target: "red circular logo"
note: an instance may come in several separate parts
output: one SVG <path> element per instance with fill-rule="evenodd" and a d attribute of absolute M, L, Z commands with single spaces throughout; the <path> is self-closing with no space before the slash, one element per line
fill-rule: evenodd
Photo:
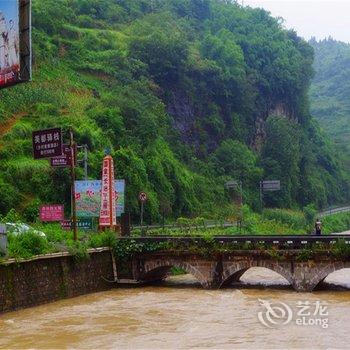
<path fill-rule="evenodd" d="M 144 192 L 140 192 L 139 195 L 139 199 L 142 203 L 143 202 L 147 201 L 147 194 Z"/>

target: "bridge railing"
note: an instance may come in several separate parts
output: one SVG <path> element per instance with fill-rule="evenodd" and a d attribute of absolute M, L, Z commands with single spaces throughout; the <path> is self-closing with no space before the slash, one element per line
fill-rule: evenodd
<path fill-rule="evenodd" d="M 295 235 L 291 236 L 281 235 L 254 235 L 252 236 L 216 236 L 211 238 L 210 241 L 213 241 L 219 244 L 237 244 L 242 245 L 246 244 L 254 246 L 260 245 L 282 247 L 286 249 L 300 249 L 310 247 L 316 244 L 321 244 L 331 245 L 336 243 L 339 239 L 344 240 L 345 244 L 350 244 L 350 235 L 325 235 L 321 236 L 309 235 Z M 133 240 L 139 243 L 155 243 L 168 242 L 190 244 L 201 244 L 207 242 L 207 239 L 200 236 L 183 237 L 165 236 L 151 236 L 147 237 L 121 237 L 120 240 Z"/>

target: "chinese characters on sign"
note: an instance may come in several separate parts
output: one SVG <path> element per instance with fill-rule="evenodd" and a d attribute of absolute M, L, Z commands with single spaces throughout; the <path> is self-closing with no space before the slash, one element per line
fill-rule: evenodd
<path fill-rule="evenodd" d="M 33 132 L 33 141 L 34 159 L 49 158 L 60 156 L 62 156 L 62 134 L 60 128 L 52 128 L 54 129 L 41 130 Z"/>
<path fill-rule="evenodd" d="M 101 201 L 100 213 L 99 218 L 99 227 L 111 227 L 116 226 L 116 193 L 114 187 L 114 170 L 113 159 L 111 156 L 107 156 L 103 159 L 102 178 Z"/>
<path fill-rule="evenodd" d="M 79 219 L 81 220 L 77 221 L 77 227 L 78 229 L 87 230 L 92 230 L 92 220 L 90 219 Z M 65 230 L 69 230 L 72 229 L 72 224 L 71 220 L 65 220 L 61 221 L 61 228 Z"/>
<path fill-rule="evenodd" d="M 277 191 L 281 189 L 281 187 L 280 180 L 265 180 L 260 182 L 260 185 L 263 191 Z"/>
<path fill-rule="evenodd" d="M 71 166 L 72 164 L 72 155 L 71 148 L 69 145 L 65 144 L 62 147 L 62 156 L 54 157 L 50 159 L 52 168 L 53 167 L 60 167 Z M 74 156 L 76 156 L 77 151 L 75 146 L 74 152 Z M 76 163 L 76 158 L 75 160 L 75 165 Z"/>
<path fill-rule="evenodd" d="M 42 205 L 40 208 L 40 220 L 43 222 L 53 222 L 60 221 L 64 220 L 64 206 L 62 205 L 55 204 L 53 205 Z"/>

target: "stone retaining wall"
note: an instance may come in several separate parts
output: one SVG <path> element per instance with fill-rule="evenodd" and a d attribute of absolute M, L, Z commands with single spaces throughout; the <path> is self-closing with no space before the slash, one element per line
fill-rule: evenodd
<path fill-rule="evenodd" d="M 109 249 L 105 248 L 89 250 L 90 258 L 82 261 L 78 261 L 72 256 L 67 253 L 63 253 L 39 256 L 27 261 L 17 262 L 13 260 L 0 265 L 0 312 L 11 311 L 17 309 L 41 304 L 65 298 L 72 297 L 84 294 L 106 290 L 111 288 L 115 285 L 109 281 L 114 281 L 114 275 L 112 255 Z"/>

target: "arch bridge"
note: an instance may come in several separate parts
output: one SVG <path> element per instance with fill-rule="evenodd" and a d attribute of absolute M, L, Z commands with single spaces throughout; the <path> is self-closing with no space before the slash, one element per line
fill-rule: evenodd
<path fill-rule="evenodd" d="M 206 250 L 205 254 L 184 249 L 178 249 L 146 253 L 135 254 L 129 262 L 129 268 L 126 274 L 121 271 L 121 265 L 116 261 L 117 271 L 117 276 L 138 282 L 148 282 L 164 280 L 168 275 L 172 267 L 178 267 L 193 275 L 204 288 L 221 288 L 239 280 L 242 275 L 251 267 L 263 267 L 276 272 L 285 278 L 296 291 L 312 291 L 332 272 L 345 268 L 350 268 L 350 257 L 341 254 L 337 255 L 331 252 L 331 246 L 336 243 L 339 238 L 343 239 L 345 244 L 350 244 L 350 236 L 331 236 L 287 236 L 215 237 L 214 241 L 223 248 L 212 252 Z M 185 246 L 191 244 L 205 245 L 204 239 L 197 237 L 177 238 L 173 237 L 144 237 L 132 239 L 141 243 L 173 241 L 173 243 L 182 242 Z M 241 249 L 230 249 L 226 251 L 225 244 L 245 244 L 249 248 Z M 315 243 L 323 245 L 323 249 L 312 251 Z M 303 252 L 313 253 L 309 256 L 303 256 Z"/>

